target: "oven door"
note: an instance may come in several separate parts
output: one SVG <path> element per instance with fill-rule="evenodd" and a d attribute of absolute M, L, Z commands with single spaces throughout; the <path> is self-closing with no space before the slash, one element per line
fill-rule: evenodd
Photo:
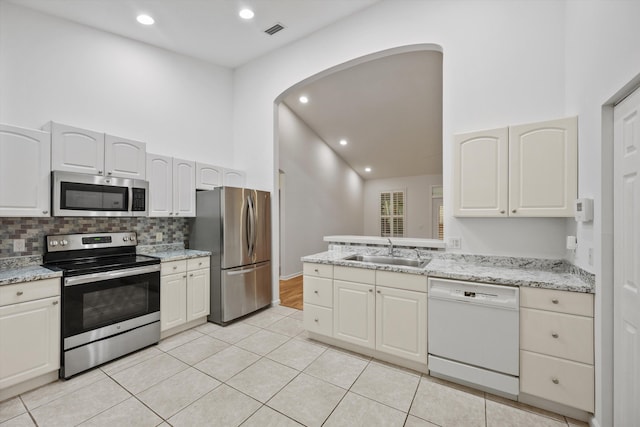
<path fill-rule="evenodd" d="M 160 320 L 160 264 L 148 266 L 137 267 L 65 278 L 63 288 L 62 323 L 63 345 L 65 350 L 145 325 Z"/>

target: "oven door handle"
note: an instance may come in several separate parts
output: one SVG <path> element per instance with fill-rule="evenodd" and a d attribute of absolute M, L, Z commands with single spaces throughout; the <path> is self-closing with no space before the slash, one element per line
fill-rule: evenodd
<path fill-rule="evenodd" d="M 161 270 L 160 264 L 154 264 L 154 265 L 111 271 L 95 273 L 91 274 L 65 278 L 64 282 L 64 286 L 72 286 L 89 283 L 102 281 L 150 273 L 157 272 Z"/>

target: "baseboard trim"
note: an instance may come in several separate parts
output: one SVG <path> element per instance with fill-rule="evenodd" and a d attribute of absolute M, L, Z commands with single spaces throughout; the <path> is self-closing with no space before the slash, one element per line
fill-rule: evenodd
<path fill-rule="evenodd" d="M 298 272 L 290 275 L 284 276 L 280 276 L 280 279 L 278 280 L 284 281 L 292 279 L 299 276 L 302 276 L 303 274 L 302 272 Z"/>

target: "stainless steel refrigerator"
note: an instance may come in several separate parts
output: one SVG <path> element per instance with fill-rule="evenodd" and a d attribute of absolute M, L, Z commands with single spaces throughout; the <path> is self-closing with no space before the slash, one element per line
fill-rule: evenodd
<path fill-rule="evenodd" d="M 243 188 L 222 187 L 212 190 L 196 192 L 196 217 L 191 220 L 189 248 L 211 251 L 211 310 L 208 320 L 222 325 L 270 304 L 272 299 L 270 194 L 267 192 Z"/>

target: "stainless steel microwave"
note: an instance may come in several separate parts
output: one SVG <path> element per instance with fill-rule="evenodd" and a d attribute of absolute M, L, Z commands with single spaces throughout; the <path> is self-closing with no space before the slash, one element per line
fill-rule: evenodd
<path fill-rule="evenodd" d="M 148 182 L 141 180 L 74 173 L 68 172 L 52 171 L 52 208 L 53 216 L 100 216 L 135 217 L 148 215 Z"/>

